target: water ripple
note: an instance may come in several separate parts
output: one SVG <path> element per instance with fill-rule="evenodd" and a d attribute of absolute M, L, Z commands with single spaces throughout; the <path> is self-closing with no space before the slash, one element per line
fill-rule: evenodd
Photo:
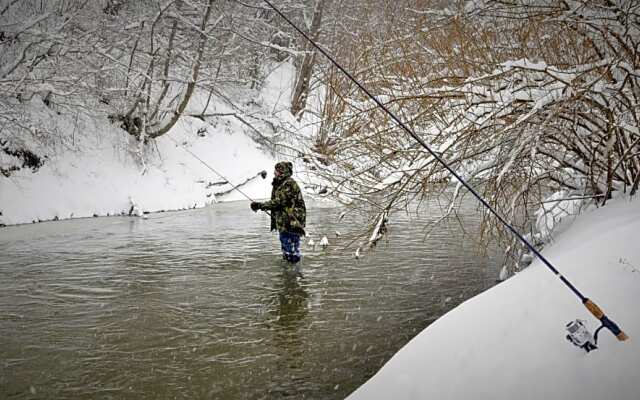
<path fill-rule="evenodd" d="M 493 284 L 497 267 L 494 258 L 476 256 L 472 244 L 458 243 L 462 233 L 455 226 L 439 229 L 424 242 L 421 227 L 438 217 L 425 211 L 414 221 L 401 214 L 392 220 L 392 235 L 375 250 L 355 261 L 352 250 L 338 250 L 350 240 L 359 221 L 353 219 L 335 223 L 339 210 L 332 208 L 310 208 L 309 231 L 319 236 L 340 230 L 343 236 L 330 238 L 332 245 L 327 251 L 302 245 L 305 256 L 299 271 L 281 264 L 277 238 L 268 231 L 268 218 L 248 211 L 246 203 L 219 205 L 212 209 L 153 215 L 148 219 L 103 218 L 11 227 L 0 230 L 0 363 L 0 398 L 85 399 L 103 398 L 250 399 L 305 398 L 341 399 L 361 384 L 411 338 L 441 314 Z M 465 222 L 466 231 L 477 229 L 478 220 L 469 208 Z"/>

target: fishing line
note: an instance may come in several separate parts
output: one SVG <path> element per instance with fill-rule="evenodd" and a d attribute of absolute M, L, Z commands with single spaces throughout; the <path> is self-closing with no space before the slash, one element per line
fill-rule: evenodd
<path fill-rule="evenodd" d="M 236 190 L 249 200 L 254 202 L 254 200 L 237 187 L 239 185 L 232 185 L 230 180 L 216 170 L 194 153 L 173 138 L 168 136 L 175 144 L 183 149 L 213 172 L 232 186 L 232 187 L 229 191 Z M 263 171 L 259 174 L 265 179 L 266 177 L 266 171 Z M 270 215 L 269 211 L 263 210 L 266 214 Z"/>
<path fill-rule="evenodd" d="M 514 235 L 534 254 L 542 261 L 544 265 L 560 279 L 580 300 L 583 304 L 591 313 L 596 318 L 621 341 L 628 339 L 627 335 L 612 321 L 603 312 L 594 302 L 585 296 L 567 279 L 522 235 L 504 218 L 465 180 L 419 136 L 404 123 L 364 86 L 344 68 L 327 52 L 321 47 L 276 7 L 268 0 L 262 0 L 324 56 L 337 68 L 343 73 L 371 99 L 406 132 L 424 148 L 470 192 L 492 215 Z"/>

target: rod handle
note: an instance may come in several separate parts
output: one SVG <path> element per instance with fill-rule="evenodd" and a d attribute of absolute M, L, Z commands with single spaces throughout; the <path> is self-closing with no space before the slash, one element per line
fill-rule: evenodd
<path fill-rule="evenodd" d="M 590 311 L 593 316 L 599 320 L 606 315 L 604 313 L 593 301 L 587 298 L 582 302 L 589 311 Z"/>
<path fill-rule="evenodd" d="M 620 341 L 626 341 L 629 337 L 619 328 L 617 324 L 608 318 L 604 313 L 594 302 L 587 298 L 585 298 L 583 302 L 586 308 L 590 311 L 593 316 L 602 322 L 603 326 L 610 330 L 616 337 Z"/>

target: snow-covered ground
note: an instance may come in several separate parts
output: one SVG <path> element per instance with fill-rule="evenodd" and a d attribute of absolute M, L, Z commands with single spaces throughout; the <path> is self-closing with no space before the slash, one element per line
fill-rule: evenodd
<path fill-rule="evenodd" d="M 69 115 L 60 115 L 45 106 L 40 98 L 34 97 L 28 107 L 31 117 L 47 124 L 57 141 L 56 145 L 40 146 L 40 151 L 48 156 L 43 166 L 35 172 L 25 167 L 8 178 L 0 176 L 0 224 L 9 225 L 45 220 L 114 215 L 130 212 L 133 203 L 138 213 L 201 207 L 219 201 L 232 201 L 246 198 L 237 190 L 216 198 L 215 193 L 227 192 L 232 186 L 221 184 L 225 180 L 209 168 L 205 163 L 236 185 L 253 178 L 240 189 L 250 197 L 258 199 L 270 197 L 273 163 L 284 157 L 260 146 L 256 140 L 257 134 L 250 124 L 268 139 L 274 134 L 268 123 L 277 126 L 296 123 L 289 111 L 291 82 L 294 70 L 288 62 L 272 68 L 265 84 L 258 93 L 235 93 L 234 103 L 246 106 L 254 116 L 248 116 L 222 99 L 214 97 L 205 112 L 228 115 L 209 118 L 205 121 L 192 117 L 182 117 L 173 129 L 146 148 L 143 165 L 135 153 L 137 142 L 115 124 L 109 122 L 105 116 L 92 118 Z M 207 95 L 195 95 L 189 105 L 189 112 L 200 113 L 207 102 Z M 0 164 L 10 162 L 10 156 L 0 153 Z M 256 176 L 262 169 L 268 172 L 266 179 Z"/>
<path fill-rule="evenodd" d="M 400 399 L 564 399 L 601 399 L 640 400 L 640 313 L 637 308 L 640 297 L 640 248 L 637 241 L 640 228 L 640 202 L 620 198 L 599 209 L 588 211 L 574 220 L 567 221 L 552 245 L 545 249 L 544 254 L 578 289 L 595 302 L 630 336 L 629 340 L 620 343 L 606 328 L 599 333 L 598 350 L 588 353 L 566 341 L 565 324 L 572 320 L 583 319 L 593 334 L 599 324 L 560 280 L 538 261 L 514 277 L 467 301 L 439 319 L 408 343 L 369 381 L 350 396 L 349 400 Z"/>

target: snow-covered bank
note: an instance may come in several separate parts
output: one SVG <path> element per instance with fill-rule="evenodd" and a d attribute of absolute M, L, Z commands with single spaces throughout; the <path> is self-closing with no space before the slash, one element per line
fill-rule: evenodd
<path fill-rule="evenodd" d="M 538 261 L 516 276 L 464 303 L 435 322 L 406 345 L 369 381 L 350 396 L 348 400 L 395 399 L 600 399 L 633 400 L 640 398 L 640 313 L 637 308 L 640 291 L 640 249 L 637 244 L 640 230 L 640 202 L 618 199 L 603 208 L 587 212 L 579 217 L 557 237 L 554 244 L 545 249 L 544 254 L 580 290 L 599 305 L 631 338 L 625 342 L 619 342 L 605 328 L 599 335 L 599 349 L 588 354 L 565 340 L 565 324 L 577 318 L 585 320 L 592 333 L 599 325 L 567 287 Z"/>
<path fill-rule="evenodd" d="M 281 142 L 279 126 L 295 122 L 289 111 L 290 82 L 295 71 L 291 64 L 283 63 L 272 70 L 260 92 L 235 90 L 233 102 L 247 107 L 241 111 L 224 99 L 214 97 L 210 100 L 206 94 L 195 95 L 186 113 L 215 115 L 208 118 L 182 117 L 169 133 L 158 138 L 145 148 L 144 163 L 136 153 L 139 144 L 115 123 L 110 122 L 105 115 L 68 115 L 47 107 L 37 95 L 27 104 L 22 105 L 31 118 L 47 128 L 49 144 L 45 145 L 34 140 L 26 144 L 45 157 L 44 164 L 35 172 L 28 168 L 13 171 L 9 177 L 0 176 L 0 226 L 48 220 L 126 214 L 131 210 L 133 203 L 139 213 L 202 207 L 217 201 L 234 201 L 246 198 L 237 191 L 229 191 L 233 186 L 247 181 L 240 190 L 252 198 L 260 199 L 270 196 L 273 165 L 280 156 L 258 142 L 271 139 Z M 0 151 L 0 166 L 19 165 L 19 160 Z M 257 174 L 264 170 L 269 173 L 265 180 Z M 216 197 L 216 193 L 227 193 Z"/>
<path fill-rule="evenodd" d="M 225 189 L 224 179 L 218 176 L 185 150 L 183 146 L 205 161 L 235 184 L 273 165 L 274 159 L 258 148 L 257 144 L 239 130 L 233 133 L 219 132 L 207 132 L 204 137 L 198 136 L 197 131 L 207 125 L 198 119 L 183 119 L 177 128 L 164 137 L 157 139 L 157 148 L 147 154 L 147 170 L 143 173 L 133 154 L 129 152 L 130 140 L 121 132 L 102 125 L 102 140 L 92 145 L 87 144 L 82 152 L 65 152 L 61 157 L 51 159 L 35 173 L 24 169 L 8 178 L 0 179 L 0 202 L 2 214 L 0 222 L 8 225 L 57 218 L 61 219 L 97 215 L 116 215 L 130 212 L 131 198 L 141 211 L 154 211 L 201 207 L 215 200 L 214 192 Z M 269 195 L 269 180 L 258 177 L 242 189 L 251 195 L 258 197 Z"/>

